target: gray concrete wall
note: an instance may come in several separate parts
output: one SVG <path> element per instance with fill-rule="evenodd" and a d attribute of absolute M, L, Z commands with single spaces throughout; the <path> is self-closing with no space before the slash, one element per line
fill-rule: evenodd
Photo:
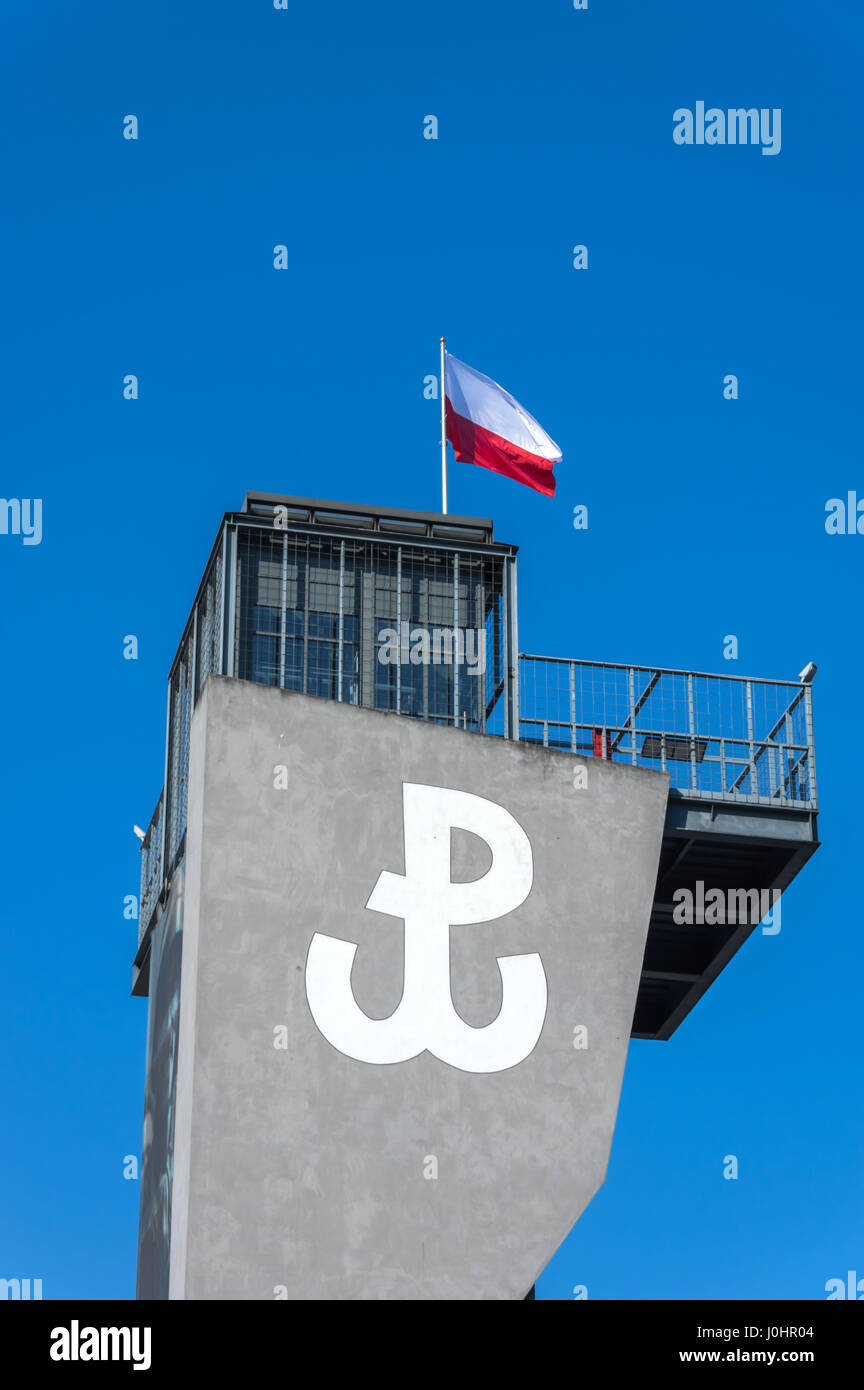
<path fill-rule="evenodd" d="M 657 869 L 668 782 L 659 774 L 587 759 L 587 786 L 575 789 L 573 757 L 211 675 L 192 722 L 171 1257 L 172 1299 L 522 1299 L 605 1178 Z M 494 857 L 479 835 L 459 828 L 452 833 L 452 882 L 462 884 L 492 872 L 475 890 L 441 884 L 441 835 L 412 850 L 407 873 L 426 887 L 407 887 L 402 904 L 408 922 L 395 914 L 406 871 L 403 784 L 458 790 L 501 808 Z M 481 912 L 494 878 L 505 900 L 531 870 L 530 890 L 522 903 L 493 920 L 449 927 L 452 1009 L 429 943 L 440 942 L 443 907 L 459 899 L 462 922 Z M 335 1026 L 327 1037 L 312 1015 L 311 991 L 319 1018 L 340 1016 L 367 1047 L 418 1054 L 401 1061 L 356 1060 Z M 334 963 L 351 950 L 338 942 L 357 943 L 349 998 Z M 500 1037 L 479 1069 L 484 1039 L 466 1032 L 497 1021 Z M 363 1019 L 386 1020 L 401 1004 L 403 1010 L 386 1035 Z M 288 768 L 288 790 L 274 788 L 274 766 Z M 574 1029 L 587 1027 L 587 1048 L 574 1048 Z M 421 1048 L 426 1035 L 449 1061 Z M 537 1016 L 540 976 L 547 996 Z"/>

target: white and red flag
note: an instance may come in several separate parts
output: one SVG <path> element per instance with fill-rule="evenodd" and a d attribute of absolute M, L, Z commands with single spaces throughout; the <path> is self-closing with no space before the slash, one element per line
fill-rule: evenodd
<path fill-rule="evenodd" d="M 510 394 L 494 381 L 445 352 L 446 435 L 453 447 L 457 461 L 474 464 L 506 476 L 549 496 L 555 493 L 554 463 L 562 460 L 561 450 L 539 424 Z"/>

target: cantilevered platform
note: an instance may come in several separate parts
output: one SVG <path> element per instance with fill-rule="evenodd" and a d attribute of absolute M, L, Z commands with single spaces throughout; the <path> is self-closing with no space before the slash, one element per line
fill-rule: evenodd
<path fill-rule="evenodd" d="M 685 888 L 695 895 L 698 883 L 724 891 L 753 889 L 784 891 L 818 846 L 815 813 L 696 802 L 670 796 L 656 890 L 632 1035 L 637 1038 L 668 1039 L 758 924 L 750 921 L 735 925 L 676 925 L 673 921 L 673 893 Z"/>

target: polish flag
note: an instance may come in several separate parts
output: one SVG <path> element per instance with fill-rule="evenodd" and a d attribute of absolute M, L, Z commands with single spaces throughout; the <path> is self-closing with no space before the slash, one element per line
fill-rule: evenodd
<path fill-rule="evenodd" d="M 555 491 L 553 464 L 563 458 L 560 449 L 532 416 L 500 385 L 447 353 L 445 358 L 446 432 L 457 460 L 487 468 L 552 497 Z"/>

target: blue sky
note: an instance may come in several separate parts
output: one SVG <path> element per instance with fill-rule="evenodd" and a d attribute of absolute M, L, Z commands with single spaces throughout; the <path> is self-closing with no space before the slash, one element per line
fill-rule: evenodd
<path fill-rule="evenodd" d="M 0 1275 L 43 1278 L 45 1297 L 134 1297 L 138 1183 L 123 1181 L 123 1155 L 140 1152 L 146 1004 L 128 995 L 136 926 L 121 915 L 139 868 L 131 823 L 146 824 L 162 784 L 165 678 L 221 516 L 252 489 L 430 509 L 440 504 L 437 405 L 422 396 L 443 331 L 454 354 L 505 384 L 564 449 L 554 502 L 477 468 L 450 464 L 450 510 L 494 517 L 497 537 L 520 544 L 520 639 L 524 651 L 787 678 L 817 660 L 814 694 L 823 846 L 785 897 L 780 936 L 754 936 L 670 1042 L 632 1044 L 607 1183 L 543 1277 L 537 1296 L 560 1300 L 585 1283 L 591 1298 L 823 1298 L 826 1279 L 863 1269 L 858 766 L 864 537 L 825 535 L 825 501 L 864 487 L 859 434 L 862 358 L 860 89 L 864 23 L 854 0 L 731 0 L 709 7 L 682 0 L 594 0 L 580 13 L 567 0 L 301 5 L 277 13 L 269 0 L 187 5 L 7 1 L 0 25 L 6 70 L 0 100 L 3 133 L 2 495 L 43 498 L 43 543 L 0 535 L 4 795 L 0 812 L 3 870 Z M 674 144 L 672 112 L 707 105 L 782 108 L 782 151 Z M 139 636 L 140 660 L 122 660 L 123 635 Z M 739 1181 L 722 1179 L 724 1154 L 739 1155 Z M 726 633 L 739 636 L 738 664 L 722 660 Z M 589 531 L 572 530 L 575 504 L 589 506 Z M 573 245 L 589 246 L 588 271 L 572 269 Z M 122 399 L 125 374 L 139 376 L 140 399 Z M 739 400 L 722 399 L 725 374 L 739 376 Z M 137 143 L 121 138 L 128 113 L 141 122 Z M 425 115 L 438 115 L 439 140 L 422 139 Z M 274 245 L 288 246 L 289 270 L 273 270 Z"/>

